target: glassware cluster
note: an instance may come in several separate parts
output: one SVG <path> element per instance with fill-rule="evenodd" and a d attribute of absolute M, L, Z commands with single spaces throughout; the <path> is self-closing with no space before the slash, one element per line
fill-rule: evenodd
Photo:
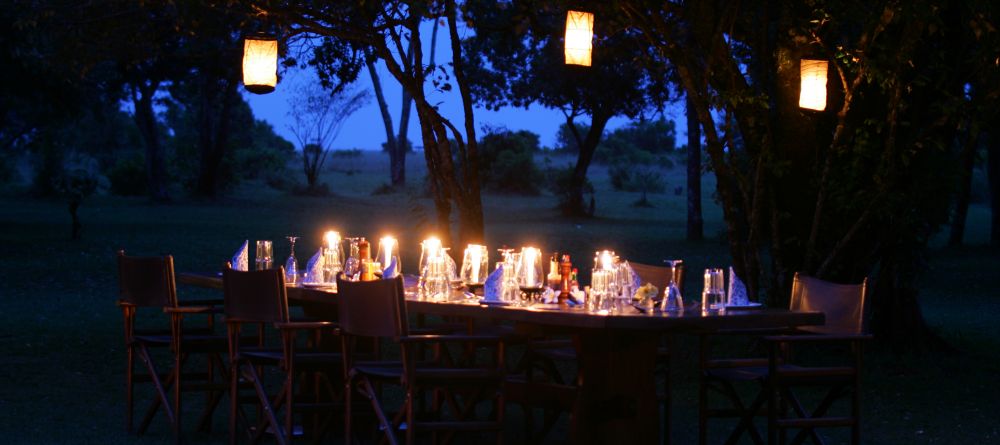
<path fill-rule="evenodd" d="M 587 312 L 602 314 L 625 314 L 633 308 L 644 313 L 682 314 L 684 310 L 683 289 L 684 262 L 679 260 L 668 261 L 670 277 L 658 300 L 650 297 L 647 289 L 637 295 L 642 283 L 628 261 L 622 259 L 612 250 L 595 251 L 590 287 L 581 294 L 568 256 L 555 252 L 546 258 L 538 247 L 525 246 L 518 250 L 507 248 L 499 249 L 500 261 L 496 262 L 494 271 L 503 270 L 492 280 L 490 301 L 521 306 L 529 306 L 540 302 L 566 305 L 570 302 L 582 304 Z M 290 252 L 285 264 L 286 283 L 293 285 L 334 285 L 340 273 L 353 280 L 369 280 L 401 276 L 400 242 L 390 235 L 380 238 L 375 258 L 371 258 L 371 246 L 364 237 L 342 237 L 338 231 L 327 231 L 323 238 L 323 246 L 305 270 L 300 269 L 295 252 L 298 236 L 288 235 Z M 479 292 L 491 277 L 489 251 L 485 244 L 468 244 L 463 251 L 461 267 L 457 265 L 439 239 L 431 237 L 422 241 L 416 292 L 418 298 L 433 301 L 450 301 L 454 299 L 480 300 L 486 291 Z M 725 314 L 727 302 L 724 269 L 709 268 L 704 271 L 701 304 L 701 315 Z M 273 263 L 273 243 L 269 240 L 257 240 L 256 245 L 255 270 L 270 269 Z M 549 263 L 547 275 L 544 266 Z"/>

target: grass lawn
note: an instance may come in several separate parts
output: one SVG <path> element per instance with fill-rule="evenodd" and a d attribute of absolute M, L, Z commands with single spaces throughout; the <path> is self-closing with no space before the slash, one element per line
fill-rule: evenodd
<path fill-rule="evenodd" d="M 178 271 L 218 269 L 244 239 L 275 239 L 276 257 L 282 260 L 289 254 L 284 235 L 300 235 L 298 254 L 301 263 L 316 250 L 322 232 L 330 228 L 374 238 L 390 232 L 403 242 L 404 272 L 413 272 L 418 254 L 417 243 L 429 234 L 428 223 L 433 214 L 432 203 L 417 192 L 371 195 L 387 178 L 387 159 L 378 152 L 350 162 L 358 172 L 348 176 L 335 166 L 323 176 L 335 194 L 324 198 L 299 198 L 248 182 L 217 203 L 180 199 L 171 205 L 150 206 L 145 200 L 101 196 L 89 199 L 82 207 L 83 241 L 69 241 L 69 220 L 64 203 L 11 196 L 0 197 L 0 365 L 0 434 L 3 443 L 166 443 L 173 440 L 161 416 L 143 439 L 124 434 L 124 362 L 121 316 L 114 303 L 117 293 L 114 253 L 118 247 L 138 255 L 173 253 Z M 866 354 L 864 442 L 873 444 L 1000 443 L 1000 325 L 995 318 L 1000 315 L 1000 255 L 985 248 L 932 249 L 928 270 L 920 277 L 922 306 L 926 320 L 955 348 L 955 353 L 896 355 L 875 345 Z M 485 194 L 486 234 L 488 246 L 534 244 L 571 253 L 577 266 L 585 266 L 595 248 L 613 248 L 627 258 L 652 264 L 668 258 L 684 258 L 690 271 L 729 264 L 728 251 L 722 239 L 721 213 L 711 198 L 715 181 L 705 178 L 706 242 L 684 242 L 685 196 L 672 193 L 673 188 L 684 183 L 683 171 L 665 171 L 671 193 L 652 195 L 653 208 L 631 207 L 638 194 L 611 191 L 605 172 L 598 165 L 591 174 L 597 191 L 597 218 L 569 221 L 559 218 L 551 195 L 532 197 Z M 697 387 L 690 339 L 682 339 L 681 361 L 675 374 L 675 444 L 696 442 Z M 969 242 L 982 245 L 988 237 L 989 209 L 977 205 L 970 209 Z M 219 412 L 212 435 L 191 432 L 192 420 L 185 438 L 192 443 L 225 443 L 225 415 Z M 409 179 L 414 185 L 423 179 L 422 157 L 418 153 L 410 157 Z M 517 444 L 520 426 L 510 426 L 508 440 Z M 208 292 L 181 287 L 182 297 Z M 187 398 L 196 406 L 201 398 Z M 149 388 L 139 387 L 144 398 Z"/>

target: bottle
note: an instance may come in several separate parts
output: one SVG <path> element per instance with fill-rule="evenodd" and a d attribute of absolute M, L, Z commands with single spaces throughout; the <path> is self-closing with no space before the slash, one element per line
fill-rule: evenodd
<path fill-rule="evenodd" d="M 370 251 L 370 243 L 363 237 L 361 237 L 358 243 L 359 256 L 360 261 L 371 260 Z"/>
<path fill-rule="evenodd" d="M 573 270 L 569 254 L 563 254 L 559 266 L 561 280 L 560 287 L 561 293 L 560 300 L 563 300 L 562 296 L 567 295 L 572 289 L 572 280 Z"/>

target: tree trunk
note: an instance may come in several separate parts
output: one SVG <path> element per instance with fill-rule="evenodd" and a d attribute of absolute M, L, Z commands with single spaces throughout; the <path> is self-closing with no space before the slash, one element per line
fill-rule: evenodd
<path fill-rule="evenodd" d="M 1000 181 L 1000 136 L 994 131 L 989 134 L 987 170 L 990 192 L 991 216 L 991 230 L 990 245 L 993 247 L 1000 247 L 1000 213 Z"/>
<path fill-rule="evenodd" d="M 199 119 L 200 125 L 199 132 L 200 160 L 199 173 L 194 193 L 197 197 L 216 198 L 220 186 L 219 171 L 227 150 L 229 130 L 229 117 L 236 94 L 236 83 L 228 80 L 220 90 L 213 85 L 218 80 L 207 78 L 210 74 L 206 72 L 203 79 L 201 95 L 202 99 L 199 111 Z M 219 102 L 219 109 L 212 105 Z"/>
<path fill-rule="evenodd" d="M 970 201 L 973 170 L 975 162 L 975 152 L 978 145 L 979 130 L 970 124 L 960 155 L 961 171 L 959 186 L 955 204 L 955 211 L 950 229 L 948 246 L 962 246 Z"/>
<path fill-rule="evenodd" d="M 392 118 L 384 94 L 380 79 L 377 73 L 375 64 L 371 61 L 367 61 L 367 66 L 372 82 L 380 112 L 381 114 L 386 135 L 386 146 L 390 161 L 390 183 L 395 187 L 397 179 L 397 168 L 400 163 L 397 158 L 399 141 L 397 140 L 393 130 Z M 405 167 L 405 159 L 403 164 Z"/>
<path fill-rule="evenodd" d="M 142 84 L 133 86 L 132 96 L 135 109 L 134 120 L 146 146 L 145 154 L 148 192 L 151 200 L 155 202 L 161 202 L 170 201 L 165 182 L 165 171 L 158 127 L 153 106 L 153 97 L 159 85 L 159 81 L 152 81 L 148 84 Z"/>
<path fill-rule="evenodd" d="M 81 237 L 81 232 L 82 226 L 78 214 L 78 209 L 81 203 L 81 199 L 70 198 L 68 205 L 68 210 L 71 216 L 72 223 L 71 228 L 71 240 L 79 240 Z"/>
<path fill-rule="evenodd" d="M 688 137 L 687 160 L 687 240 L 696 241 L 703 239 L 703 221 L 701 203 L 701 180 L 702 176 L 701 161 L 701 138 L 699 122 L 693 101 L 687 98 L 686 103 L 687 129 Z"/>
<path fill-rule="evenodd" d="M 593 210 L 589 211 L 584 202 L 584 195 L 587 178 L 587 172 L 592 161 L 594 154 L 603 134 L 604 128 L 611 117 L 600 111 L 595 111 L 592 120 L 590 129 L 586 136 L 580 144 L 578 158 L 571 177 L 568 200 L 562 210 L 564 215 L 573 217 L 586 216 L 593 216 Z"/>

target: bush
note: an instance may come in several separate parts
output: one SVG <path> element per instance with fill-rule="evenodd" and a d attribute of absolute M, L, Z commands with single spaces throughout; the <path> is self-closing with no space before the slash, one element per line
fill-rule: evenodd
<path fill-rule="evenodd" d="M 550 191 L 556 196 L 558 203 L 558 208 L 565 211 L 569 206 L 572 196 L 571 182 L 575 166 L 572 164 L 568 164 L 565 168 L 554 168 L 545 175 L 550 178 L 549 187 Z M 594 188 L 589 179 L 586 179 L 583 186 L 584 195 L 591 194 L 590 200 L 593 205 Z M 592 216 L 594 210 L 592 207 L 589 212 Z M 584 199 L 586 202 L 586 195 Z"/>
<path fill-rule="evenodd" d="M 109 170 L 107 175 L 110 182 L 110 189 L 111 193 L 121 196 L 145 196 L 148 190 L 147 188 L 148 184 L 146 172 L 144 156 L 140 153 L 135 153 L 131 155 L 119 158 L 115 165 Z"/>
<path fill-rule="evenodd" d="M 609 178 L 613 187 L 617 190 L 642 193 L 641 198 L 634 204 L 638 206 L 650 206 L 647 197 L 647 193 L 661 193 L 665 191 L 667 184 L 663 177 L 662 172 L 657 166 L 657 157 L 645 151 L 636 149 L 629 153 L 624 153 L 612 160 L 609 170 Z"/>
<path fill-rule="evenodd" d="M 515 132 L 503 129 L 498 130 L 494 129 L 489 131 L 479 140 L 479 169 L 481 181 L 484 188 L 504 192 L 524 194 L 538 194 L 542 177 L 541 173 L 534 163 L 534 153 L 539 150 L 539 135 L 524 130 Z"/>

